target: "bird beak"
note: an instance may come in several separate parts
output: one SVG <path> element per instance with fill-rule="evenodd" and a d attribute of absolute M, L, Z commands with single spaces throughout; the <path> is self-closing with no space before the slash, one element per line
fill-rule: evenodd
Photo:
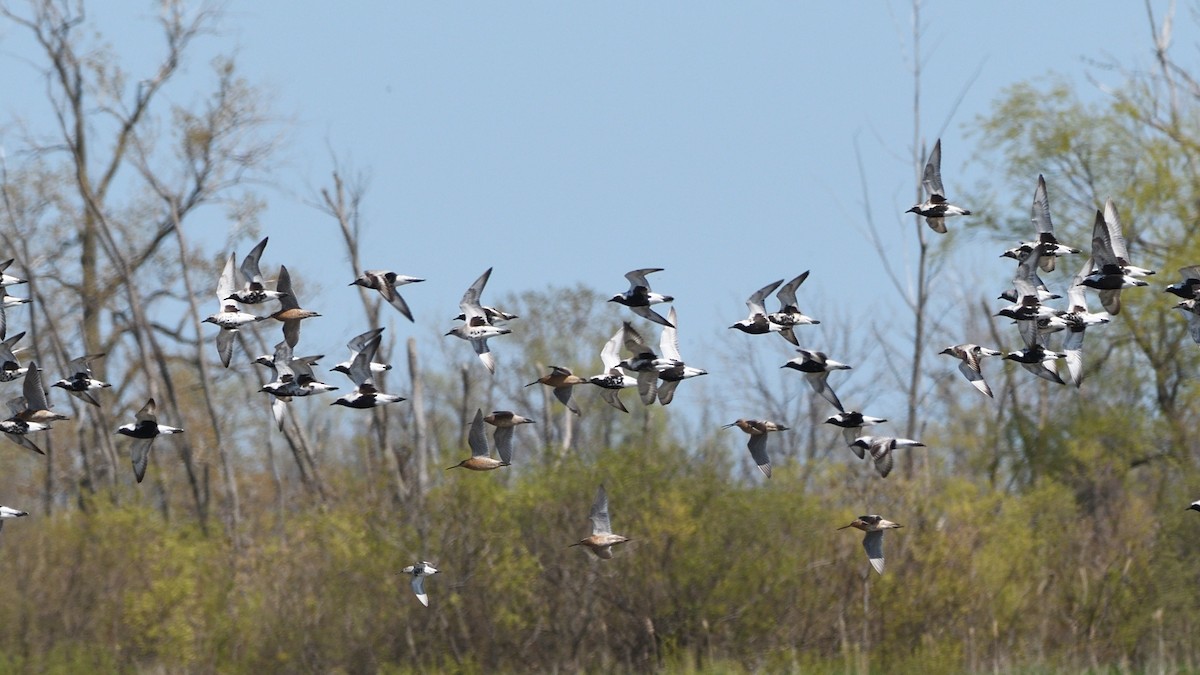
<path fill-rule="evenodd" d="M 728 423 L 730 424 L 726 424 L 721 427 L 722 429 L 726 429 L 731 427 L 736 426 L 736 423 Z"/>

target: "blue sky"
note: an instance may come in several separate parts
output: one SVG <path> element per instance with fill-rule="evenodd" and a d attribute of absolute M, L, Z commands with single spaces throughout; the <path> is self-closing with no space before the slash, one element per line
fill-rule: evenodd
<path fill-rule="evenodd" d="M 303 305 L 330 315 L 355 298 L 346 287 L 350 275 L 333 221 L 300 202 L 328 180 L 331 149 L 348 167 L 371 177 L 364 205 L 364 265 L 429 279 L 405 290 L 419 325 L 396 322 L 395 337 L 443 338 L 464 288 L 486 267 L 495 266 L 485 299 L 553 284 L 583 283 L 608 294 L 625 290 L 624 271 L 661 266 L 654 288 L 675 295 L 685 356 L 701 365 L 721 340 L 750 339 L 726 328 L 745 315 L 745 297 L 769 281 L 813 270 L 799 297 L 802 309 L 826 321 L 801 341 L 822 348 L 831 331 L 852 330 L 849 319 L 906 318 L 864 232 L 868 207 L 901 267 L 914 250 L 911 217 L 901 216 L 914 199 L 910 4 L 903 2 L 765 3 L 331 3 L 266 0 L 229 5 L 221 34 L 203 39 L 187 66 L 187 77 L 202 82 L 211 55 L 235 49 L 240 72 L 266 90 L 287 142 L 274 171 L 260 230 L 271 237 L 263 266 L 285 263 L 313 289 Z M 1072 78 L 1090 96 L 1100 96 L 1084 75 L 1117 84 L 1121 77 L 1085 62 L 1113 58 L 1131 69 L 1152 64 L 1148 22 L 1141 2 L 1055 3 L 1021 1 L 998 3 L 929 2 L 923 8 L 922 133 L 929 144 L 942 133 L 944 178 L 951 197 L 978 180 L 964 126 L 986 111 L 1005 86 L 1056 72 Z M 132 70 L 157 48 L 153 4 L 118 15 L 96 3 L 92 14 Z M 0 37 L 1 80 L 10 83 L 0 109 L 5 116 L 36 117 L 41 87 L 20 61 L 25 39 L 10 29 Z M 351 333 L 341 321 L 305 327 L 305 350 L 337 354 Z M 989 253 L 978 272 L 1000 291 L 1012 271 Z M 228 233 L 223 221 L 213 213 L 206 239 L 216 252 Z M 170 95 L 182 104 L 196 99 L 186 81 Z M 783 340 L 772 339 L 781 363 L 791 356 Z M 595 353 L 581 356 L 581 369 L 599 366 Z M 613 305 L 613 329 L 630 314 Z M 514 366 L 497 342 L 501 368 Z M 1185 16 L 1176 41 L 1187 43 Z M 865 174 L 860 180 L 856 142 Z M 475 358 L 462 344 L 462 360 Z"/>

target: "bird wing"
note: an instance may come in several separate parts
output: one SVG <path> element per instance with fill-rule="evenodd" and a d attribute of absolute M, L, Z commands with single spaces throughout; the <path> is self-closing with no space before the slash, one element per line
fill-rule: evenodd
<path fill-rule="evenodd" d="M 673 399 L 674 393 L 680 381 L 662 381 L 657 386 L 657 399 L 661 405 L 669 405 Z"/>
<path fill-rule="evenodd" d="M 556 398 L 561 402 L 574 414 L 580 415 L 581 411 L 577 403 L 573 400 L 572 396 L 573 386 L 554 387 L 553 392 Z"/>
<path fill-rule="evenodd" d="M 1069 378 L 1076 387 L 1080 387 L 1082 380 L 1082 350 L 1084 335 L 1084 328 L 1072 329 L 1067 332 L 1062 344 L 1065 355 Z M 1189 315 L 1189 324 L 1192 324 L 1191 315 Z M 1195 326 L 1200 329 L 1200 322 Z M 1194 338 L 1197 332 L 1192 332 Z"/>
<path fill-rule="evenodd" d="M 623 337 L 623 330 L 619 330 L 604 346 L 600 354 L 604 372 L 608 372 L 617 367 L 621 360 L 620 355 L 620 348 Z"/>
<path fill-rule="evenodd" d="M 20 332 L 0 342 L 0 363 L 8 361 L 16 363 L 16 357 L 12 349 L 14 345 L 26 335 L 25 331 Z M 2 326 L 0 326 L 0 335 L 3 334 Z"/>
<path fill-rule="evenodd" d="M 283 431 L 284 422 L 287 414 L 287 402 L 284 397 L 273 397 L 271 408 L 273 417 L 279 431 Z"/>
<path fill-rule="evenodd" d="M 515 427 L 499 427 L 495 430 L 493 438 L 496 445 L 498 455 L 502 462 L 511 463 L 513 447 L 513 442 Z"/>
<path fill-rule="evenodd" d="M 894 467 L 894 459 L 891 444 L 889 438 L 874 438 L 871 442 L 869 448 L 876 468 L 882 477 L 886 478 Z"/>
<path fill-rule="evenodd" d="M 1092 257 L 1097 267 L 1101 269 L 1110 265 L 1117 265 L 1117 257 L 1113 247 L 1110 231 L 1106 222 L 1104 213 L 1097 209 L 1094 221 L 1092 243 Z"/>
<path fill-rule="evenodd" d="M 428 597 L 424 590 L 424 577 L 422 576 L 414 575 L 411 581 L 411 586 L 417 598 L 424 606 L 428 607 L 429 605 Z"/>
<path fill-rule="evenodd" d="M 780 288 L 776 296 L 780 303 L 780 312 L 794 311 L 798 311 L 796 293 L 800 285 L 802 285 L 809 275 L 809 270 L 791 280 Z"/>
<path fill-rule="evenodd" d="M 749 310 L 749 318 L 753 319 L 757 315 L 766 315 L 765 304 L 765 298 L 779 286 L 784 281 L 780 279 L 765 286 L 754 293 L 747 299 L 746 303 Z"/>
<path fill-rule="evenodd" d="M 816 393 L 820 395 L 833 405 L 840 411 L 844 411 L 843 406 L 834 391 L 827 383 L 828 371 L 814 373 L 805 373 L 806 378 Z"/>
<path fill-rule="evenodd" d="M 884 570 L 885 562 L 882 544 L 884 534 L 882 530 L 871 531 L 866 533 L 863 542 L 870 563 L 877 573 L 882 574 Z"/>
<path fill-rule="evenodd" d="M 771 478 L 771 464 L 766 447 L 768 434 L 751 435 L 747 446 L 753 460 L 759 469 L 767 478 Z"/>
<path fill-rule="evenodd" d="M 473 457 L 490 457 L 490 450 L 484 426 L 483 414 L 481 409 L 477 409 L 477 412 L 472 421 L 468 437 L 468 443 L 472 452 Z"/>
<path fill-rule="evenodd" d="M 130 446 L 131 458 L 136 480 L 139 484 L 143 480 L 148 463 L 149 451 L 154 437 L 142 439 L 135 438 Z"/>
<path fill-rule="evenodd" d="M 668 327 L 674 326 L 672 322 L 648 306 L 634 306 L 630 308 L 634 313 L 655 323 Z"/>
<path fill-rule="evenodd" d="M 50 408 L 40 371 L 35 362 L 31 361 L 25 375 L 22 392 L 27 404 L 31 410 L 47 410 Z"/>
<path fill-rule="evenodd" d="M 678 361 L 682 361 L 679 351 L 676 324 L 676 309 L 672 306 L 669 311 L 667 321 L 671 324 L 663 327 L 660 339 L 660 353 L 663 358 Z"/>
<path fill-rule="evenodd" d="M 490 372 L 494 374 L 496 367 L 496 363 L 494 355 L 490 351 L 489 347 L 487 343 L 487 338 L 471 339 L 471 344 L 481 361 Z"/>
<path fill-rule="evenodd" d="M 992 391 L 982 375 L 980 369 L 978 359 L 968 352 L 967 354 L 959 365 L 960 372 L 980 391 L 990 397 L 994 396 Z"/>
<path fill-rule="evenodd" d="M 629 412 L 619 398 L 619 389 L 613 389 L 601 388 L 600 393 L 601 397 L 611 406 L 623 412 Z"/>
<path fill-rule="evenodd" d="M 485 272 L 480 275 L 471 285 L 464 294 L 460 302 L 460 309 L 463 313 L 465 322 L 470 323 L 472 317 L 477 316 L 484 317 L 485 322 L 487 321 L 485 313 L 481 305 L 481 295 L 489 279 L 493 269 L 489 267 Z"/>
<path fill-rule="evenodd" d="M 265 236 L 247 255 L 243 260 L 240 269 L 242 276 L 247 284 L 254 283 L 262 284 L 263 280 L 260 270 L 260 258 L 269 239 Z"/>
<path fill-rule="evenodd" d="M 1117 209 L 1111 199 L 1107 199 L 1105 203 L 1103 218 L 1106 228 L 1108 244 L 1109 248 L 1119 261 L 1128 262 L 1128 251 Z"/>
<path fill-rule="evenodd" d="M 404 298 L 398 293 L 392 284 L 385 284 L 380 290 L 381 294 L 388 303 L 396 309 L 406 318 L 411 322 L 415 322 L 414 318 L 408 305 Z"/>
<path fill-rule="evenodd" d="M 923 172 L 922 184 L 926 192 L 932 197 L 942 197 L 944 200 L 944 191 L 940 172 L 941 152 L 940 137 L 935 143 L 934 147 L 929 156 Z"/>
<path fill-rule="evenodd" d="M 4 432 L 6 437 L 13 442 L 38 454 L 44 455 L 43 451 L 23 434 L 16 434 L 8 432 Z"/>
<path fill-rule="evenodd" d="M 231 361 L 234 346 L 235 334 L 239 331 L 221 328 L 218 332 L 215 339 L 216 347 L 223 366 L 228 368 Z M 276 360 L 276 367 L 279 368 L 279 362 Z"/>
<path fill-rule="evenodd" d="M 637 373 L 638 390 L 642 401 L 646 405 L 652 405 L 656 399 L 657 391 L 658 373 L 654 370 L 642 371 Z"/>
<path fill-rule="evenodd" d="M 642 354 L 652 351 L 649 346 L 639 333 L 632 326 L 629 322 L 624 322 L 623 327 L 623 341 L 626 349 L 636 356 Z"/>
<path fill-rule="evenodd" d="M 373 382 L 370 368 L 370 364 L 377 353 L 381 337 L 377 335 L 365 343 L 362 349 L 354 358 L 351 363 L 348 374 L 352 381 L 359 387 Z"/>
<path fill-rule="evenodd" d="M 634 291 L 640 287 L 649 291 L 650 287 L 646 278 L 647 274 L 663 271 L 663 268 L 645 268 L 628 272 L 624 276 L 630 282 L 630 287 L 629 291 Z"/>
<path fill-rule="evenodd" d="M 231 253 L 227 259 L 222 272 L 219 278 L 216 292 L 218 297 L 219 307 L 223 308 L 232 301 L 226 299 L 235 291 L 234 278 L 234 270 L 235 254 Z"/>
<path fill-rule="evenodd" d="M 293 290 L 290 275 L 285 265 L 281 265 L 280 270 L 276 284 L 276 291 L 284 294 L 279 299 L 281 311 L 289 309 L 298 309 L 300 306 Z M 293 347 L 296 342 L 291 342 Z"/>
<path fill-rule="evenodd" d="M 383 327 L 379 327 L 360 334 L 352 338 L 347 344 L 348 349 L 352 352 L 352 358 L 364 349 L 365 345 L 374 338 L 380 336 L 385 329 Z"/>
<path fill-rule="evenodd" d="M 1093 268 L 1093 263 L 1092 258 L 1088 257 L 1084 262 L 1079 272 L 1073 277 L 1067 293 L 1069 310 L 1073 312 L 1088 312 L 1087 304 L 1083 279 L 1090 274 Z"/>
<path fill-rule="evenodd" d="M 593 535 L 606 534 L 612 534 L 609 512 L 608 509 L 608 498 L 604 486 L 600 485 L 591 509 L 589 517 L 592 523 L 592 531 Z"/>
<path fill-rule="evenodd" d="M 1038 181 L 1032 205 L 1032 220 L 1039 234 L 1053 234 L 1053 226 L 1051 221 L 1050 212 L 1045 180 L 1043 175 L 1039 174 Z"/>

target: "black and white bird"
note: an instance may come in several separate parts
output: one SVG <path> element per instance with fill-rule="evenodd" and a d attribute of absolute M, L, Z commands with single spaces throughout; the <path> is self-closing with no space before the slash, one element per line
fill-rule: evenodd
<path fill-rule="evenodd" d="M 960 360 L 958 369 L 977 390 L 992 398 L 993 392 L 985 380 L 981 370 L 981 362 L 984 357 L 991 356 L 1001 356 L 1003 352 L 970 343 L 965 343 L 948 347 L 939 354 L 951 356 Z"/>
<path fill-rule="evenodd" d="M 884 423 L 888 419 L 869 416 L 857 411 L 850 410 L 841 412 L 826 419 L 825 423 L 840 427 L 847 445 L 852 446 L 855 440 L 863 435 L 861 431 L 863 427 Z M 862 459 L 861 449 L 855 448 L 856 454 Z"/>
<path fill-rule="evenodd" d="M 221 300 L 229 300 L 251 305 L 264 303 L 270 300 L 277 300 L 288 293 L 283 291 L 266 289 L 263 277 L 260 270 L 260 259 L 269 238 L 264 237 L 247 255 L 243 260 L 239 269 L 243 278 L 243 284 L 241 288 L 231 292 Z"/>
<path fill-rule="evenodd" d="M 274 380 L 263 385 L 260 390 L 272 395 L 272 413 L 278 429 L 282 431 L 287 412 L 287 405 L 295 397 L 303 397 L 335 390 L 337 387 L 318 381 L 312 369 L 312 362 L 321 356 L 298 358 L 294 358 L 292 350 L 285 339 L 275 345 L 275 354 L 270 364 L 276 376 Z"/>
<path fill-rule="evenodd" d="M 620 365 L 622 361 L 620 354 L 624 332 L 623 327 L 607 341 L 600 354 L 603 372 L 586 378 L 589 383 L 600 387 L 601 397 L 611 406 L 628 414 L 628 410 L 620 400 L 619 393 L 621 389 L 634 387 L 638 385 L 638 380 L 626 374 Z"/>
<path fill-rule="evenodd" d="M 1141 277 L 1154 274 L 1152 270 L 1129 265 L 1127 247 L 1118 213 L 1110 198 L 1105 204 L 1104 212 L 1097 211 L 1093 226 L 1092 255 L 1094 268 L 1082 281 L 1082 285 L 1098 290 L 1102 306 L 1111 316 L 1119 314 L 1121 307 L 1120 294 L 1122 289 L 1149 285 Z"/>
<path fill-rule="evenodd" d="M 663 268 L 645 268 L 631 271 L 625 274 L 625 278 L 629 281 L 630 287 L 624 292 L 611 297 L 608 302 L 616 302 L 630 308 L 635 313 L 642 317 L 661 325 L 667 326 L 671 325 L 669 321 L 649 306 L 673 301 L 674 297 L 652 291 L 646 278 L 648 274 L 663 271 Z"/>
<path fill-rule="evenodd" d="M 404 299 L 397 291 L 398 286 L 426 281 L 421 278 L 403 275 L 388 270 L 367 270 L 348 285 L 356 285 L 378 291 L 384 299 L 410 321 L 414 321 L 410 308 Z"/>
<path fill-rule="evenodd" d="M 765 334 L 771 332 L 781 332 L 784 327 L 769 320 L 765 307 L 765 298 L 784 281 L 780 279 L 765 286 L 756 291 L 747 299 L 746 304 L 749 310 L 747 318 L 741 320 L 730 326 L 731 329 L 737 329 L 742 332 L 755 335 Z"/>
<path fill-rule="evenodd" d="M 123 425 L 117 428 L 116 433 L 131 437 L 133 441 L 130 446 L 132 464 L 137 482 L 142 482 L 147 468 L 150 448 L 156 436 L 182 433 L 184 429 L 159 424 L 156 415 L 156 405 L 154 399 L 150 398 L 146 404 L 136 413 L 136 422 Z"/>
<path fill-rule="evenodd" d="M 346 343 L 350 353 L 350 358 L 346 361 L 337 364 L 330 370 L 348 375 L 350 367 L 357 356 L 371 340 L 381 335 L 385 329 L 380 327 L 359 334 Z M 370 372 L 377 374 L 391 370 L 391 365 L 372 361 L 369 365 Z"/>
<path fill-rule="evenodd" d="M 1035 247 L 1040 245 L 1042 249 L 1042 256 L 1039 262 L 1039 268 L 1046 272 L 1054 271 L 1056 257 L 1080 253 L 1079 249 L 1060 244 L 1054 235 L 1044 175 L 1039 174 L 1032 206 L 1032 221 L 1037 229 L 1038 237 L 1037 241 L 1031 242 L 1023 242 L 1015 248 L 1005 251 L 1001 256 L 1014 258 L 1020 260 L 1023 254 L 1027 253 Z"/>
<path fill-rule="evenodd" d="M 924 443 L 910 439 L 885 436 L 868 436 L 857 437 L 850 445 L 860 459 L 864 457 L 864 451 L 870 455 L 880 476 L 886 478 L 894 467 L 893 451 L 898 448 L 926 447 Z"/>
<path fill-rule="evenodd" d="M 227 260 L 219 280 L 216 293 L 221 307 L 220 311 L 204 319 L 203 323 L 213 323 L 220 328 L 216 338 L 217 351 L 224 367 L 228 367 L 232 357 L 235 335 L 244 325 L 258 321 L 261 317 L 242 311 L 237 301 L 230 299 L 234 291 L 234 264 L 235 256 L 231 253 Z"/>
<path fill-rule="evenodd" d="M 490 373 L 495 373 L 496 361 L 488 346 L 488 339 L 511 333 L 511 329 L 499 327 L 492 324 L 481 302 L 481 295 L 490 277 L 493 268 L 488 268 L 465 292 L 460 302 L 460 307 L 463 324 L 446 333 L 470 342 L 475 352 Z"/>
<path fill-rule="evenodd" d="M 439 573 L 439 570 L 435 568 L 432 564 L 426 561 L 422 561 L 415 564 L 403 568 L 402 573 L 412 576 L 411 586 L 418 600 L 425 606 L 429 607 L 429 600 L 424 588 L 424 578 Z"/>
<path fill-rule="evenodd" d="M 407 400 L 401 396 L 389 394 L 379 391 L 374 382 L 374 377 L 370 365 L 373 361 L 378 349 L 381 337 L 377 335 L 363 345 L 362 349 L 355 357 L 346 374 L 355 383 L 355 388 L 352 392 L 336 399 L 331 404 L 357 409 L 366 409 Z"/>
<path fill-rule="evenodd" d="M 1002 358 L 1019 363 L 1027 370 L 1040 378 L 1059 384 L 1065 384 L 1058 374 L 1054 364 L 1057 360 L 1066 358 L 1066 354 L 1047 349 L 1046 335 L 1037 329 L 1037 322 L 1030 319 L 1016 322 L 1025 344 L 1025 348 L 1005 354 Z"/>
<path fill-rule="evenodd" d="M 781 327 L 778 333 L 794 346 L 798 348 L 799 344 L 793 330 L 795 326 L 820 324 L 820 321 L 804 315 L 797 305 L 796 293 L 801 284 L 808 278 L 809 270 L 782 285 L 776 294 L 781 306 L 779 311 L 768 315 L 767 320 Z"/>
<path fill-rule="evenodd" d="M 1180 268 L 1179 272 L 1182 278 L 1181 281 L 1167 286 L 1164 291 L 1169 292 L 1185 300 L 1188 300 L 1200 298 L 1200 265 L 1193 265 Z"/>
<path fill-rule="evenodd" d="M 20 365 L 15 353 L 15 345 L 25 336 L 26 332 L 22 331 L 0 341 L 0 382 L 9 382 L 24 376 L 28 369 Z"/>
<path fill-rule="evenodd" d="M 798 348 L 796 351 L 802 355 L 792 359 L 780 367 L 793 369 L 801 372 L 815 391 L 840 411 L 844 410 L 843 405 L 827 381 L 829 373 L 835 370 L 851 369 L 851 366 L 829 359 L 823 352 Z"/>
<path fill-rule="evenodd" d="M 971 211 L 949 203 L 946 199 L 940 170 L 941 156 L 941 144 L 938 138 L 925 166 L 922 179 L 922 185 L 927 195 L 926 201 L 913 206 L 905 213 L 915 213 L 925 218 L 928 225 L 936 232 L 943 234 L 947 232 L 944 221 L 947 217 L 970 215 Z"/>
<path fill-rule="evenodd" d="M 85 402 L 98 407 L 99 403 L 95 399 L 90 392 L 96 391 L 111 387 L 111 384 L 94 378 L 91 366 L 91 362 L 103 357 L 105 353 L 98 353 L 79 357 L 69 362 L 68 367 L 69 375 L 51 385 L 61 388 Z"/>
<path fill-rule="evenodd" d="M 1083 280 L 1093 267 L 1090 258 L 1084 262 L 1080 271 L 1074 276 L 1068 291 L 1068 309 L 1059 316 L 1066 325 L 1066 330 L 1062 345 L 1063 353 L 1067 366 L 1069 379 L 1077 388 L 1082 384 L 1083 373 L 1082 350 L 1085 330 L 1089 327 L 1109 323 L 1111 317 L 1106 313 L 1089 313 Z"/>

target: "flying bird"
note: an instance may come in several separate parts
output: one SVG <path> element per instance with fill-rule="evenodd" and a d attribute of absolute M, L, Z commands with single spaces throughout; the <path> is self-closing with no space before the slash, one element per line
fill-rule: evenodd
<path fill-rule="evenodd" d="M 322 316 L 314 311 L 301 308 L 292 286 L 290 274 L 285 266 L 281 265 L 276 287 L 283 295 L 279 298 L 280 308 L 277 312 L 261 319 L 273 318 L 283 323 L 283 336 L 289 347 L 295 348 L 299 340 L 301 321 L 308 318 L 318 317 Z"/>
<path fill-rule="evenodd" d="M 587 382 L 600 387 L 602 398 L 613 407 L 628 414 L 628 410 L 619 398 L 619 391 L 624 388 L 636 387 L 639 383 L 636 379 L 626 374 L 620 366 L 621 360 L 620 353 L 624 332 L 623 327 L 607 341 L 600 354 L 603 368 L 602 373 L 588 377 Z"/>
<path fill-rule="evenodd" d="M 53 386 L 61 388 L 85 402 L 97 407 L 100 405 L 89 392 L 111 387 L 111 384 L 99 380 L 93 377 L 91 362 L 103 357 L 104 353 L 80 356 L 68 363 L 68 376 L 52 384 Z"/>
<path fill-rule="evenodd" d="M 781 306 L 780 311 L 767 315 L 768 321 L 780 326 L 779 334 L 794 346 L 798 348 L 799 344 L 794 334 L 793 327 L 801 325 L 818 325 L 820 321 L 804 315 L 797 306 L 796 293 L 799 287 L 808 277 L 810 271 L 806 271 L 779 288 L 776 297 L 779 301 Z"/>
<path fill-rule="evenodd" d="M 936 232 L 943 234 L 947 232 L 944 222 L 945 218 L 956 216 L 971 215 L 971 211 L 949 203 L 946 199 L 944 191 L 940 169 L 941 157 L 940 137 L 936 142 L 924 168 L 922 182 L 923 188 L 928 195 L 926 201 L 913 206 L 905 213 L 914 213 L 925 218 L 928 225 Z"/>
<path fill-rule="evenodd" d="M 865 515 L 857 517 L 852 523 L 837 529 L 855 528 L 866 533 L 863 541 L 863 545 L 871 565 L 878 574 L 883 574 L 885 562 L 882 545 L 884 531 L 888 529 L 902 528 L 902 525 L 886 520 L 878 515 Z"/>
<path fill-rule="evenodd" d="M 468 444 L 472 452 L 472 456 L 453 466 L 447 468 L 447 470 L 460 467 L 475 471 L 488 471 L 511 465 L 512 444 L 497 444 L 499 460 L 490 456 L 490 450 L 484 426 L 485 421 L 481 409 L 477 409 L 477 412 L 472 422 L 468 437 Z"/>
<path fill-rule="evenodd" d="M 855 440 L 863 435 L 861 431 L 863 427 L 879 424 L 887 421 L 887 419 L 868 416 L 855 410 L 841 412 L 826 419 L 825 423 L 834 425 L 841 428 L 847 446 L 853 446 Z M 852 447 L 860 459 L 863 459 L 862 448 Z"/>
<path fill-rule="evenodd" d="M 266 289 L 263 277 L 260 271 L 260 259 L 269 238 L 264 237 L 250 252 L 243 260 L 240 269 L 243 280 L 243 287 L 236 291 L 231 289 L 229 295 L 220 299 L 236 301 L 245 304 L 260 304 L 275 299 L 279 299 L 291 291 L 271 290 Z"/>
<path fill-rule="evenodd" d="M 484 417 L 483 421 L 497 428 L 493 435 L 493 440 L 496 445 L 498 454 L 502 457 L 512 457 L 512 452 L 515 427 L 524 424 L 535 424 L 535 420 L 516 414 L 511 411 L 500 410 L 502 411 L 494 411 L 489 415 Z"/>
<path fill-rule="evenodd" d="M 868 436 L 858 437 L 850 446 L 860 458 L 864 457 L 863 451 L 869 452 L 874 462 L 876 469 L 882 478 L 886 478 L 894 467 L 893 451 L 898 448 L 921 447 L 926 447 L 924 443 L 910 439 L 885 436 Z"/>
<path fill-rule="evenodd" d="M 592 526 L 592 534 L 576 543 L 569 546 L 584 546 L 599 558 L 607 560 L 613 558 L 612 546 L 631 541 L 628 537 L 612 533 L 608 504 L 608 497 L 602 483 L 598 490 L 589 516 Z"/>
<path fill-rule="evenodd" d="M 951 356 L 960 360 L 958 369 L 977 390 L 992 398 L 994 394 L 981 373 L 981 362 L 984 357 L 991 356 L 1002 356 L 1002 352 L 970 343 L 952 345 L 941 351 L 940 354 Z"/>
<path fill-rule="evenodd" d="M 411 586 L 417 598 L 424 606 L 429 607 L 429 602 L 428 597 L 424 589 L 424 578 L 438 573 L 438 569 L 434 568 L 432 564 L 426 561 L 422 561 L 415 564 L 403 568 L 402 573 L 412 576 L 411 582 Z"/>
<path fill-rule="evenodd" d="M 293 358 L 292 348 L 283 339 L 275 347 L 275 354 L 271 361 L 271 366 L 276 376 L 274 380 L 262 386 L 260 391 L 273 395 L 272 412 L 278 428 L 282 432 L 288 404 L 294 397 L 302 397 L 331 391 L 338 388 L 317 380 L 312 370 L 312 361 L 320 357 Z"/>
<path fill-rule="evenodd" d="M 218 298 L 221 310 L 203 320 L 204 323 L 213 323 L 220 328 L 216 340 L 217 351 L 224 367 L 228 367 L 232 357 L 235 335 L 242 326 L 264 318 L 242 311 L 236 301 L 230 299 L 234 290 L 234 264 L 235 256 L 231 252 L 219 279 L 216 294 Z"/>
<path fill-rule="evenodd" d="M 767 285 L 753 293 L 746 302 L 749 312 L 747 318 L 741 320 L 730 326 L 731 329 L 737 329 L 742 332 L 756 335 L 782 331 L 784 327 L 769 320 L 765 307 L 765 298 L 778 287 L 784 281 L 780 279 Z"/>
<path fill-rule="evenodd" d="M 334 366 L 331 371 L 349 374 L 349 369 L 357 356 L 366 346 L 373 339 L 380 336 L 384 330 L 383 326 L 365 332 L 354 337 L 347 344 L 350 354 L 350 359 Z M 391 365 L 370 361 L 369 368 L 371 373 L 381 373 L 391 369 Z"/>
<path fill-rule="evenodd" d="M 410 276 L 402 275 L 387 270 L 367 270 L 348 285 L 356 285 L 379 291 L 383 298 L 409 320 L 414 321 L 412 314 L 405 300 L 397 291 L 397 287 L 412 283 L 424 282 L 424 279 Z"/>
<path fill-rule="evenodd" d="M 771 421 L 751 419 L 739 419 L 734 422 L 722 426 L 723 429 L 735 426 L 749 435 L 748 448 L 752 458 L 758 468 L 767 478 L 771 477 L 772 466 L 766 449 L 767 435 L 771 432 L 787 431 L 789 427 Z"/>
<path fill-rule="evenodd" d="M 480 297 L 490 277 L 493 268 L 488 268 L 465 292 L 460 302 L 460 307 L 463 324 L 446 333 L 470 342 L 476 353 L 487 369 L 494 374 L 496 366 L 495 358 L 490 351 L 487 341 L 490 338 L 511 333 L 510 329 L 494 326 L 480 303 Z"/>
<path fill-rule="evenodd" d="M 827 382 L 828 375 L 832 370 L 850 369 L 851 366 L 829 359 L 823 352 L 798 348 L 796 351 L 802 355 L 792 359 L 780 367 L 793 369 L 802 372 L 809 383 L 816 392 L 832 404 L 840 411 L 844 410 L 843 405 Z"/>
<path fill-rule="evenodd" d="M 581 415 L 580 407 L 572 398 L 573 387 L 578 384 L 587 384 L 588 380 L 574 375 L 570 369 L 557 366 L 551 366 L 551 372 L 526 385 L 526 387 L 541 383 L 551 387 L 556 398 L 566 406 L 575 415 Z"/>
<path fill-rule="evenodd" d="M 183 433 L 184 429 L 158 424 L 156 416 L 156 405 L 154 399 L 150 398 L 146 404 L 136 413 L 136 422 L 123 425 L 117 429 L 117 433 L 130 437 L 134 439 L 130 446 L 131 457 L 136 479 L 138 483 L 142 482 L 148 464 L 149 452 L 154 439 L 159 435 Z"/>
<path fill-rule="evenodd" d="M 1115 316 L 1121 310 L 1120 293 L 1122 289 L 1149 285 L 1140 278 L 1155 272 L 1128 264 L 1128 252 L 1119 217 L 1114 203 L 1108 199 L 1103 212 L 1098 210 L 1094 221 L 1092 245 L 1092 259 L 1096 268 L 1082 279 L 1082 285 L 1098 290 L 1101 304 L 1108 313 Z"/>
<path fill-rule="evenodd" d="M 1039 262 L 1039 268 L 1046 272 L 1054 271 L 1056 257 L 1080 253 L 1079 249 L 1060 244 L 1054 236 L 1044 175 L 1039 174 L 1032 207 L 1032 220 L 1038 232 L 1038 240 L 1034 242 L 1023 242 L 1015 248 L 1007 250 L 1002 256 L 1014 258 L 1020 260 L 1023 254 L 1030 252 L 1034 247 L 1041 246 L 1043 254 Z"/>
<path fill-rule="evenodd" d="M 673 297 L 651 291 L 646 275 L 664 270 L 661 268 L 645 268 L 631 271 L 625 274 L 625 278 L 629 281 L 630 287 L 623 293 L 614 295 L 609 300 L 626 306 L 640 316 L 661 325 L 670 326 L 670 322 L 665 318 L 650 308 L 650 305 L 673 301 Z"/>
<path fill-rule="evenodd" d="M 0 341 L 0 382 L 9 382 L 25 375 L 27 368 L 20 366 L 15 354 L 14 346 L 27 334 L 23 331 Z"/>
<path fill-rule="evenodd" d="M 366 342 L 355 356 L 346 374 L 355 383 L 355 388 L 352 392 L 336 399 L 330 405 L 338 405 L 358 409 L 366 409 L 407 400 L 401 396 L 389 394 L 379 391 L 375 384 L 371 365 L 377 352 L 381 338 L 378 334 Z"/>

